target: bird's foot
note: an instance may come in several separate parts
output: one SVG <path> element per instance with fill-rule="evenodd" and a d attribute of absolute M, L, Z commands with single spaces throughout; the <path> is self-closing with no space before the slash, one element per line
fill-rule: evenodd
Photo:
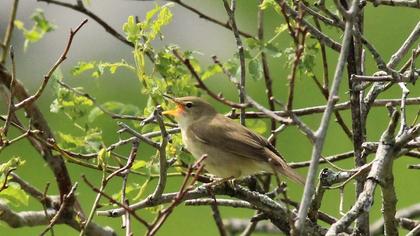
<path fill-rule="evenodd" d="M 212 179 L 212 182 L 208 184 L 209 187 L 213 187 L 214 186 L 219 185 L 226 182 L 228 183 L 228 185 L 232 187 L 230 184 L 232 181 L 235 181 L 235 179 L 232 175 L 232 177 L 222 178 L 216 178 Z"/>

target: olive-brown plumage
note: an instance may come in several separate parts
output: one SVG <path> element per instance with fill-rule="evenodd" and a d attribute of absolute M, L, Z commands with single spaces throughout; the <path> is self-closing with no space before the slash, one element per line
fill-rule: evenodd
<path fill-rule="evenodd" d="M 305 180 L 291 168 L 277 150 L 264 138 L 238 123 L 220 114 L 207 102 L 197 97 L 183 97 L 179 98 L 169 98 L 177 104 L 177 109 L 164 112 L 164 114 L 169 114 L 174 116 L 179 125 L 181 130 L 183 143 L 192 154 L 197 159 L 206 154 L 208 158 L 204 159 L 205 169 L 218 177 L 227 178 L 231 177 L 238 178 L 262 172 L 273 172 L 273 169 L 284 175 L 294 181 L 303 184 Z"/>

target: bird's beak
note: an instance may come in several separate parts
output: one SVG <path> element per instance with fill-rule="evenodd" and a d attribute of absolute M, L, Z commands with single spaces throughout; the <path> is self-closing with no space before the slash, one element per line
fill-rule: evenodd
<path fill-rule="evenodd" d="M 184 104 L 182 102 L 175 98 L 165 94 L 164 93 L 163 97 L 168 100 L 175 103 L 176 104 L 176 108 L 175 109 L 162 112 L 162 114 L 167 115 L 171 115 L 176 117 L 181 115 L 184 111 Z"/>

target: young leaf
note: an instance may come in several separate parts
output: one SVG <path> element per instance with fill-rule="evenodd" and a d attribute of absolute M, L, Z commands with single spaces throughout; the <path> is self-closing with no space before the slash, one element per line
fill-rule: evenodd
<path fill-rule="evenodd" d="M 262 66 L 259 60 L 255 59 L 251 60 L 250 60 L 248 64 L 248 69 L 250 74 L 252 78 L 257 80 L 258 79 L 262 78 Z"/>
<path fill-rule="evenodd" d="M 97 152 L 99 151 L 101 146 L 102 146 L 102 133 L 103 132 L 98 129 L 94 128 L 93 129 L 89 129 L 84 135 L 80 136 L 75 136 L 71 134 L 67 134 L 60 132 L 58 132 L 59 144 L 62 148 L 72 151 L 74 151 L 82 153 L 88 153 Z"/>
<path fill-rule="evenodd" d="M 16 28 L 22 31 L 25 38 L 24 46 L 24 50 L 26 50 L 29 45 L 29 43 L 34 43 L 38 41 L 44 37 L 46 33 L 53 31 L 56 27 L 55 25 L 49 22 L 46 18 L 42 9 L 36 9 L 34 13 L 32 14 L 31 18 L 34 22 L 33 28 L 29 29 L 28 29 L 24 27 L 24 23 L 22 21 L 16 20 L 14 22 Z"/>
<path fill-rule="evenodd" d="M 140 199 L 143 195 L 150 181 L 150 178 L 148 178 L 141 186 L 139 189 L 139 191 L 137 195 L 133 198 L 133 201 L 136 201 Z"/>
<path fill-rule="evenodd" d="M 21 189 L 19 184 L 13 182 L 9 182 L 7 188 L 0 192 L 0 202 L 3 201 L 7 204 L 10 204 L 17 207 L 18 206 L 22 205 L 27 206 L 29 202 L 29 196 L 26 192 Z"/>
<path fill-rule="evenodd" d="M 107 165 L 108 160 L 110 155 L 109 152 L 108 153 L 105 147 L 98 152 L 97 159 L 97 166 L 102 168 L 102 170 L 105 170 Z"/>
<path fill-rule="evenodd" d="M 131 168 L 133 170 L 137 170 L 146 166 L 147 162 L 143 160 L 135 160 Z"/>
<path fill-rule="evenodd" d="M 19 157 L 13 157 L 8 161 L 4 163 L 0 164 L 0 175 L 4 174 L 8 172 L 12 169 L 14 169 L 24 164 L 26 162 Z"/>

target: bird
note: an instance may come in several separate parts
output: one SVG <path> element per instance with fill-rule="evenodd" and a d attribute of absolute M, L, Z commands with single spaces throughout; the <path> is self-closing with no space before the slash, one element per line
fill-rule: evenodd
<path fill-rule="evenodd" d="M 255 174 L 267 172 L 273 173 L 274 171 L 283 175 L 295 182 L 301 184 L 305 183 L 305 179 L 289 166 L 286 161 L 273 145 L 268 142 L 264 137 L 254 132 L 248 128 L 217 112 L 215 108 L 203 99 L 194 96 L 180 97 L 176 98 L 165 94 L 164 97 L 176 104 L 176 108 L 172 110 L 165 110 L 161 114 L 173 116 L 181 131 L 183 146 L 192 154 L 195 159 L 200 159 L 203 155 L 207 155 L 203 162 L 205 168 L 210 174 L 223 179 L 238 179 Z"/>

